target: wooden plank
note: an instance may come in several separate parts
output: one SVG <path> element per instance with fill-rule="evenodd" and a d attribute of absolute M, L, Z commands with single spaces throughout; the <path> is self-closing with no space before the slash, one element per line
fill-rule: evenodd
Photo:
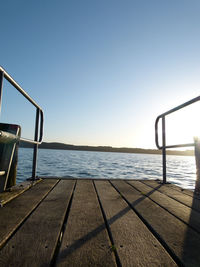
<path fill-rule="evenodd" d="M 17 185 L 16 185 L 1 193 L 0 194 L 0 206 L 2 207 L 7 203 L 17 197 L 21 194 L 23 193 L 31 187 L 38 183 L 42 181 L 42 179 L 38 179 L 40 180 L 32 181 L 26 181 Z"/>
<path fill-rule="evenodd" d="M 182 193 L 183 194 L 189 195 L 189 196 L 198 198 L 199 200 L 200 198 L 200 196 L 194 193 L 194 191 L 187 189 L 181 188 L 181 187 L 171 183 L 167 183 L 166 185 L 165 183 L 165 186 L 171 189 Z M 161 181 L 159 180 L 143 180 L 141 181 L 147 184 L 147 185 L 155 187 L 156 185 L 161 184 Z"/>
<path fill-rule="evenodd" d="M 116 191 L 109 182 L 103 181 L 95 181 L 96 188 L 108 222 L 112 235 L 114 242 L 115 247 L 119 256 L 122 266 L 177 266 L 176 264 L 158 241 L 128 205 Z"/>
<path fill-rule="evenodd" d="M 170 197 L 186 205 L 199 212 L 200 212 L 200 199 L 196 198 L 197 197 L 193 198 L 193 197 L 186 194 L 184 194 L 180 191 L 176 190 L 173 190 L 173 188 L 168 186 L 168 185 L 161 184 L 161 185 L 158 189 L 161 193 L 165 194 Z M 145 183 L 148 185 L 152 187 L 153 188 L 155 188 L 156 185 L 148 183 Z"/>
<path fill-rule="evenodd" d="M 69 202 L 75 181 L 61 180 L 53 189 L 37 208 L 24 223 L 21 227 L 13 236 L 5 246 L 0 252 L 0 266 L 50 266 L 57 244 L 61 229 Z"/>
<path fill-rule="evenodd" d="M 129 181 L 128 183 L 135 187 L 138 190 L 142 193 L 146 195 L 151 199 L 164 208 L 169 212 L 183 221 L 187 224 L 189 225 L 198 232 L 200 233 L 200 227 L 199 229 L 200 223 L 200 213 L 190 208 L 179 202 L 156 190 L 152 193 L 152 188 L 145 184 L 139 181 Z M 162 185 L 157 184 L 157 189 L 162 186 Z M 170 190 L 170 188 L 167 189 Z"/>
<path fill-rule="evenodd" d="M 93 184 L 91 180 L 81 180 L 76 182 L 77 183 L 75 192 L 67 223 L 66 230 L 64 233 L 63 239 L 57 261 L 57 266 L 116 266 L 116 265 L 113 253 L 111 249 L 111 245 L 106 229 L 103 218 Z"/>
<path fill-rule="evenodd" d="M 0 208 L 0 247 L 2 247 L 6 241 L 12 234 L 43 199 L 49 192 L 52 188 L 58 181 L 59 180 L 43 180 L 43 181 L 38 184 L 37 184 L 22 194 L 5 205 L 4 207 Z"/>
<path fill-rule="evenodd" d="M 185 265 L 186 266 L 199 266 L 200 259 L 200 255 L 199 251 L 200 247 L 200 235 L 178 219 L 166 211 L 146 196 L 142 194 L 133 188 L 128 184 L 124 182 L 120 181 L 112 181 L 112 183 L 116 188 L 125 198 L 138 213 L 144 221 L 147 224 L 151 227 L 153 232 L 158 236 L 169 251 L 171 255 L 176 257 L 176 261 Z M 149 194 L 149 197 L 155 190 L 154 188 Z"/>

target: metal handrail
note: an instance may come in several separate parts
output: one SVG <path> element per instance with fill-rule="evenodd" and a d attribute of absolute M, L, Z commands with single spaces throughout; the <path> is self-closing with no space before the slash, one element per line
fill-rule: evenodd
<path fill-rule="evenodd" d="M 200 100 L 200 96 L 197 97 L 192 99 L 170 110 L 160 115 L 156 118 L 155 125 L 155 142 L 158 149 L 162 149 L 163 161 L 163 183 L 166 183 L 166 149 L 168 148 L 187 147 L 195 146 L 195 143 L 178 144 L 174 145 L 166 145 L 166 135 L 165 118 L 166 116 L 185 107 L 190 105 Z M 158 123 L 161 118 L 162 120 L 162 146 L 159 145 L 158 130 Z"/>
<path fill-rule="evenodd" d="M 155 127 L 155 139 L 156 145 L 158 149 L 162 149 L 162 146 L 159 145 L 158 136 L 158 123 L 161 118 L 163 119 L 166 116 L 187 106 L 188 106 L 200 100 L 200 96 L 197 97 L 192 99 L 191 100 L 184 103 L 183 104 L 176 107 L 160 115 L 156 118 Z M 184 147 L 194 146 L 194 143 L 190 143 L 186 144 L 181 144 L 165 146 L 165 148 L 169 148 Z"/>
<path fill-rule="evenodd" d="M 43 127 L 44 117 L 42 108 L 29 96 L 15 80 L 0 66 L 0 79 L 6 78 L 5 79 L 11 84 L 33 105 L 39 110 L 40 116 L 40 133 L 39 140 L 32 140 L 24 138 L 20 138 L 21 141 L 30 142 L 28 143 L 37 144 L 41 144 L 43 135 Z M 2 87 L 1 85 L 0 92 L 0 111 L 1 109 L 1 101 L 2 91 Z M 3 82 L 0 82 L 0 86 L 2 83 Z M 1 77 L 2 76 L 4 77 Z"/>
<path fill-rule="evenodd" d="M 44 116 L 42 108 L 30 97 L 14 79 L 6 72 L 4 68 L 0 66 L 0 112 L 1 110 L 2 91 L 3 87 L 3 80 L 4 78 L 18 90 L 31 104 L 35 106 L 36 110 L 35 129 L 35 133 L 34 140 L 32 140 L 24 138 L 20 138 L 20 141 L 23 141 L 29 143 L 34 144 L 33 164 L 32 169 L 32 179 L 35 179 L 36 177 L 36 169 L 37 155 L 38 145 L 42 143 L 43 133 L 44 120 Z"/>

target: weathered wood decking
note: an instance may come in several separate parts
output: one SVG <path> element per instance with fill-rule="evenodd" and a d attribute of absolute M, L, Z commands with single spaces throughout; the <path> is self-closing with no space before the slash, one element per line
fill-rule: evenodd
<path fill-rule="evenodd" d="M 72 180 L 44 179 L 11 201 L 0 208 L 0 266 L 95 266 L 200 266 L 200 199 L 193 196 L 193 192 L 181 189 L 173 185 L 162 185 L 155 181 L 89 180 Z"/>

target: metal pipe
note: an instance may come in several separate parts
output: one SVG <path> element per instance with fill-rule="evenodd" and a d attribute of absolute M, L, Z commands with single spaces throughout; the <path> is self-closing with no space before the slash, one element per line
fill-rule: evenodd
<path fill-rule="evenodd" d="M 163 117 L 159 116 L 156 118 L 155 125 L 155 141 L 157 148 L 161 150 L 162 148 L 163 150 L 163 146 L 160 146 L 158 138 L 158 124 L 159 120 Z M 166 148 L 171 148 L 186 147 L 190 147 L 196 145 L 193 143 L 188 143 L 186 144 L 169 145 L 167 147 L 165 143 L 165 148 L 168 149 Z"/>
<path fill-rule="evenodd" d="M 20 140 L 26 142 L 34 144 L 40 144 L 42 143 L 43 133 L 43 123 L 44 121 L 43 116 L 44 118 L 43 112 L 40 106 L 24 91 L 10 75 L 0 66 L 0 109 L 1 111 L 1 106 L 2 88 L 3 78 L 4 78 L 12 84 L 23 96 L 39 110 L 40 118 L 40 133 L 39 140 L 35 141 L 32 141 L 32 140 L 20 137 Z"/>
<path fill-rule="evenodd" d="M 175 145 L 164 146 L 167 148 L 172 148 L 185 147 L 190 147 L 196 145 L 193 143 L 189 143 L 185 144 L 181 144 Z"/>
<path fill-rule="evenodd" d="M 42 110 L 40 106 L 24 91 L 20 85 L 18 85 L 18 83 L 3 69 L 0 65 L 0 72 L 3 72 L 5 79 L 11 83 L 26 99 L 30 102 L 38 109 Z"/>
<path fill-rule="evenodd" d="M 0 66 L 0 112 L 1 110 L 2 88 L 4 78 L 18 90 L 28 101 L 36 107 L 35 132 L 34 139 L 34 141 L 29 139 L 21 138 L 19 139 L 22 141 L 34 144 L 33 158 L 32 167 L 32 180 L 35 180 L 36 178 L 37 158 L 38 144 L 42 144 L 43 132 L 44 116 L 41 107 L 33 100 L 11 76 Z M 8 136 L 2 132 L 0 133 L 1 141 L 5 141 L 12 139 L 14 140 L 14 137 L 10 135 L 11 136 Z M 3 171 L 0 171 L 0 175 L 2 175 Z"/>
<path fill-rule="evenodd" d="M 7 144 L 11 143 L 15 143 L 19 141 L 19 136 L 5 131 L 0 130 L 0 143 Z"/>
<path fill-rule="evenodd" d="M 36 179 L 36 175 L 37 161 L 37 157 L 38 145 L 37 143 L 34 146 L 33 158 L 32 173 L 32 180 L 35 180 Z M 38 141 L 38 135 L 39 121 L 39 117 L 40 111 L 38 108 L 36 111 L 35 129 L 35 134 L 34 141 L 36 142 Z"/>
<path fill-rule="evenodd" d="M 170 148 L 185 147 L 195 146 L 195 155 L 198 154 L 199 154 L 199 160 L 197 165 L 199 166 L 199 170 L 200 168 L 200 148 L 197 148 L 197 143 L 194 139 L 194 143 L 183 144 L 171 145 L 166 146 L 166 141 L 165 122 L 165 116 L 166 116 L 185 107 L 194 103 L 200 100 L 200 96 L 197 97 L 192 99 L 191 100 L 184 103 L 160 115 L 156 118 L 155 125 L 155 142 L 158 149 L 162 149 L 162 153 L 163 171 L 163 182 L 165 185 L 166 181 L 166 148 Z M 158 123 L 161 118 L 162 120 L 162 146 L 159 145 L 158 134 Z M 199 176 L 199 189 L 200 187 L 200 174 L 198 174 Z M 200 143 L 198 146 L 200 147 Z M 196 155 L 196 159 L 197 161 L 197 157 Z M 198 172 L 200 173 L 200 169 Z"/>
<path fill-rule="evenodd" d="M 195 189 L 195 193 L 200 194 L 200 140 L 197 136 L 195 139 L 194 137 L 195 149 L 195 153 L 196 169 L 196 178 Z"/>
<path fill-rule="evenodd" d="M 162 117 L 170 114 L 185 107 L 194 103 L 198 101 L 200 101 L 200 96 L 196 97 L 176 107 L 160 115 L 159 117 Z"/>
<path fill-rule="evenodd" d="M 172 109 L 160 115 L 156 118 L 155 125 L 155 142 L 158 149 L 162 149 L 163 147 L 159 145 L 158 136 L 158 123 L 160 119 L 172 113 L 181 109 L 198 101 L 200 101 L 200 96 L 198 96 Z M 196 145 L 193 143 L 187 143 L 189 144 L 184 144 L 172 145 L 164 146 L 167 148 L 171 148 L 186 147 L 190 147 Z"/>
<path fill-rule="evenodd" d="M 158 124 L 160 117 L 157 117 L 155 123 L 155 142 L 158 149 L 159 149 L 163 148 L 159 146 L 158 135 Z"/>
<path fill-rule="evenodd" d="M 40 110 L 40 136 L 38 142 L 40 145 L 42 143 L 43 133 L 44 118 L 44 115 L 42 110 Z"/>
<path fill-rule="evenodd" d="M 1 112 L 1 106 L 2 98 L 3 84 L 3 79 L 4 75 L 3 70 L 2 72 L 0 68 L 0 114 Z"/>
<path fill-rule="evenodd" d="M 155 142 L 158 149 L 162 149 L 163 147 L 161 146 L 160 146 L 158 138 L 158 124 L 159 120 L 163 118 L 162 116 L 161 118 L 161 115 L 157 117 L 155 123 Z M 171 148 L 186 147 L 190 147 L 196 145 L 193 143 L 186 143 L 188 144 L 183 144 L 171 145 L 165 146 L 165 148 Z"/>
<path fill-rule="evenodd" d="M 166 143 L 166 139 L 165 126 L 165 116 L 163 116 L 162 119 L 162 154 L 163 170 L 163 184 L 167 183 L 166 182 L 166 146 L 165 148 Z"/>

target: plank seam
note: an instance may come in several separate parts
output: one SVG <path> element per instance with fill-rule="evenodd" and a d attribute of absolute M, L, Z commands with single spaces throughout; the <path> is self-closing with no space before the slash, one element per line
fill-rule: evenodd
<path fill-rule="evenodd" d="M 154 200 L 149 196 L 148 195 L 148 194 L 143 193 L 143 195 L 145 195 L 147 197 L 153 202 L 159 206 L 173 216 L 189 227 L 197 233 L 200 234 L 200 231 L 195 228 L 191 225 L 187 223 L 182 219 L 180 218 L 176 215 L 170 211 L 165 207 L 163 206 L 159 203 Z M 141 193 L 142 192 L 133 185 L 128 183 L 127 184 L 129 185 L 139 192 Z M 159 192 L 161 193 L 160 190 Z M 150 188 L 152 188 L 151 186 Z M 153 189 L 155 189 L 154 187 Z M 180 204 L 182 204 L 181 202 Z"/>
<path fill-rule="evenodd" d="M 111 230 L 108 223 L 105 212 L 104 211 L 100 198 L 95 184 L 94 181 L 95 180 L 92 180 L 93 184 L 97 197 L 100 207 L 104 221 L 106 228 L 111 244 L 114 247 L 112 248 L 116 248 L 114 242 L 114 241 Z M 117 252 L 117 249 L 115 249 L 113 250 L 115 257 L 116 263 L 118 267 L 122 267 L 122 266 L 119 256 Z"/>
<path fill-rule="evenodd" d="M 200 196 L 195 194 L 193 195 L 195 196 L 191 196 L 191 194 L 190 194 L 186 191 L 190 191 L 191 193 L 193 192 L 194 194 L 194 190 L 192 189 L 185 189 L 179 186 L 178 186 L 171 182 L 167 182 L 167 183 L 170 187 L 170 185 L 174 186 L 170 188 L 175 191 L 191 197 L 196 199 L 200 200 Z M 151 179 L 152 180 L 150 181 L 158 182 L 158 183 L 162 184 L 162 180 L 158 179 Z M 139 179 L 141 180 L 137 179 L 137 181 L 140 181 L 146 184 L 147 185 L 149 185 L 145 183 L 148 182 L 150 179 L 148 180 L 144 180 L 146 181 Z M 182 190 L 181 191 L 179 190 L 178 189 L 178 188 Z"/>
<path fill-rule="evenodd" d="M 180 187 L 181 191 L 181 193 L 183 193 L 185 195 L 189 196 L 198 200 L 200 200 L 200 196 L 198 195 L 196 195 L 194 191 L 191 189 L 191 193 L 192 191 L 194 194 L 192 197 L 189 193 L 188 193 L 184 191 L 185 189 Z M 173 187 L 174 188 L 170 188 L 175 191 L 180 192 L 179 190 Z M 187 190 L 189 190 L 188 188 Z"/>
<path fill-rule="evenodd" d="M 193 198 L 200 200 L 200 198 L 197 196 L 192 196 L 189 194 L 183 191 L 185 190 L 183 189 L 180 187 L 178 187 L 182 190 L 180 191 L 177 189 L 173 187 L 172 188 L 168 188 L 170 189 L 177 192 L 182 193 L 182 194 L 190 197 Z M 152 188 L 154 188 L 154 186 L 145 182 L 148 182 L 146 181 L 141 180 L 140 182 Z M 161 180 L 159 184 L 162 184 Z M 164 194 L 166 193 L 160 192 Z"/>
<path fill-rule="evenodd" d="M 12 231 L 11 231 L 9 236 L 5 239 L 5 241 L 1 244 L 0 249 L 2 249 L 9 241 L 22 226 L 28 219 L 38 207 L 45 199 L 49 194 L 55 187 L 60 181 L 59 179 L 51 188 L 42 198 L 32 210 L 24 217 L 22 222 Z"/>
<path fill-rule="evenodd" d="M 76 179 L 73 189 L 72 190 L 72 191 L 70 199 L 65 215 L 62 226 L 60 232 L 57 242 L 55 250 L 51 261 L 50 266 L 52 267 L 56 266 L 56 264 L 59 253 L 63 238 L 65 230 L 66 230 L 67 223 L 69 215 L 71 208 L 74 195 L 75 189 L 76 189 L 77 181 Z"/>
<path fill-rule="evenodd" d="M 171 196 L 166 193 L 161 192 L 160 190 L 155 188 L 152 186 L 147 184 L 142 181 L 139 181 L 142 183 L 150 187 L 151 188 L 152 188 L 156 190 L 162 194 L 167 196 L 172 199 L 182 204 L 187 207 L 191 208 L 191 209 L 196 211 L 196 212 L 200 213 L 200 210 L 194 208 L 188 205 L 180 200 L 177 199 Z M 194 197 L 197 201 L 198 199 L 200 203 L 200 199 Z M 192 196 L 186 195 L 192 198 L 193 200 L 193 197 Z M 176 190 L 176 191 L 180 192 L 177 190 Z"/>
<path fill-rule="evenodd" d="M 169 185 L 173 185 L 173 187 L 171 189 L 175 191 L 180 192 L 180 190 L 176 189 L 178 188 L 181 189 L 181 194 L 182 193 L 185 195 L 189 196 L 196 199 L 200 200 L 200 196 L 198 195 L 196 195 L 193 189 L 185 189 L 179 186 L 177 186 L 173 183 L 168 182 Z M 152 181 L 156 181 L 161 183 L 163 182 L 159 179 L 154 180 Z M 194 193 L 194 195 L 192 196 L 186 191 L 191 191 L 189 192 Z M 145 180 L 144 182 L 146 182 Z"/>
<path fill-rule="evenodd" d="M 181 261 L 176 255 L 169 247 L 166 243 L 162 238 L 154 229 L 147 221 L 132 205 L 123 195 L 115 186 L 111 181 L 109 181 L 113 187 L 120 195 L 126 202 L 135 213 L 148 229 L 152 234 L 159 242 L 164 248 L 171 257 L 175 262 L 178 266 L 184 267 L 183 263 Z"/>
<path fill-rule="evenodd" d="M 197 194 L 195 194 L 194 190 L 190 189 L 186 189 L 179 187 L 181 186 L 176 186 L 175 184 L 168 182 L 170 183 L 166 183 L 168 184 L 174 186 L 170 188 L 175 191 L 183 194 L 195 199 L 200 200 L 200 196 Z M 147 181 L 147 180 L 145 181 L 141 180 L 141 182 L 145 183 L 145 184 L 150 186 L 152 185 L 150 185 L 147 183 L 146 183 Z M 153 181 L 162 183 L 161 180 L 153 180 Z M 186 191 L 191 191 L 189 192 L 194 194 L 193 196 Z"/>

